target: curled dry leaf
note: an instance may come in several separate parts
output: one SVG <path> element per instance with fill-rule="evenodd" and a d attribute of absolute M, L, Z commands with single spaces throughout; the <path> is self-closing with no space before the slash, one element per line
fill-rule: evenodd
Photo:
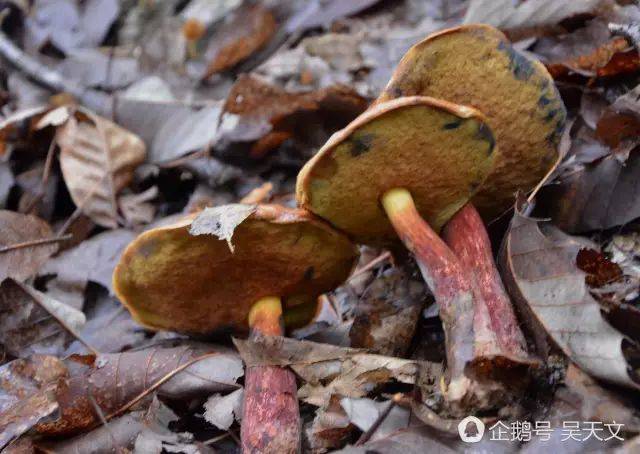
<path fill-rule="evenodd" d="M 215 235 L 218 239 L 227 241 L 229 248 L 233 253 L 234 249 L 232 239 L 235 228 L 239 225 L 256 211 L 256 205 L 234 204 L 229 204 L 223 206 L 211 208 L 206 208 L 192 221 L 189 231 L 190 235 Z"/>
<path fill-rule="evenodd" d="M 537 333 L 536 341 L 541 354 L 545 351 L 543 333 L 547 334 L 575 364 L 591 375 L 602 380 L 633 388 L 640 387 L 629 375 L 628 366 L 622 352 L 623 335 L 610 326 L 602 316 L 599 304 L 590 294 L 585 283 L 585 273 L 576 267 L 576 256 L 584 244 L 547 223 L 539 222 L 516 211 L 503 250 L 502 264 L 508 289 L 533 332 Z"/>
<path fill-rule="evenodd" d="M 209 47 L 207 51 L 207 59 L 209 63 L 203 78 L 207 79 L 213 75 L 232 68 L 266 45 L 274 34 L 276 30 L 276 22 L 271 12 L 261 4 L 247 4 L 237 9 L 228 22 L 218 28 L 211 38 Z"/>
<path fill-rule="evenodd" d="M 7 444 L 39 423 L 50 417 L 55 417 L 54 413 L 58 410 L 58 403 L 55 397 L 55 389 L 62 380 L 67 377 L 67 370 L 62 361 L 52 356 L 35 355 L 29 358 L 15 360 L 0 367 L 0 449 L 4 448 Z"/>
<path fill-rule="evenodd" d="M 157 389 L 159 394 L 171 399 L 182 399 L 192 396 L 233 390 L 239 386 L 234 383 L 243 373 L 241 360 L 229 350 L 205 345 L 194 344 L 170 348 L 158 347 L 115 354 L 85 355 L 74 355 L 65 360 L 70 377 L 63 386 L 58 386 L 55 391 L 56 399 L 60 406 L 60 418 L 38 425 L 37 430 L 43 434 L 71 434 L 91 428 L 100 422 L 94 407 L 94 402 L 107 418 L 118 415 L 135 398 L 151 388 Z"/>
<path fill-rule="evenodd" d="M 45 354 L 59 356 L 72 341 L 77 338 L 77 331 L 82 328 L 86 320 L 82 312 L 51 298 L 29 286 L 8 278 L 0 284 L 0 341 L 7 352 L 16 357 L 25 357 L 35 354 Z"/>
<path fill-rule="evenodd" d="M 60 148 L 60 164 L 64 179 L 73 200 L 77 207 L 97 224 L 105 227 L 116 228 L 120 217 L 117 200 L 119 193 L 132 181 L 134 169 L 144 161 L 146 153 L 145 145 L 139 137 L 112 122 L 80 107 L 72 111 L 68 108 L 59 108 L 67 110 L 68 116 L 65 122 L 60 125 L 56 132 L 56 141 Z M 47 115 L 53 115 L 57 111 L 52 111 Z"/>
<path fill-rule="evenodd" d="M 0 251 L 0 281 L 10 277 L 19 281 L 23 281 L 34 275 L 57 250 L 58 246 L 56 242 L 44 242 L 40 240 L 51 240 L 54 236 L 50 227 L 46 222 L 34 216 L 21 214 L 0 209 L 0 247 L 7 250 Z"/>
<path fill-rule="evenodd" d="M 258 158 L 280 145 L 286 140 L 302 133 L 296 126 L 302 123 L 317 124 L 328 123 L 332 130 L 336 130 L 345 125 L 368 107 L 366 100 L 349 87 L 336 85 L 306 93 L 290 93 L 279 87 L 271 85 L 256 77 L 245 75 L 240 75 L 230 91 L 224 108 L 225 116 L 232 114 L 240 117 L 240 124 L 260 124 L 265 121 L 271 124 L 271 131 L 264 135 L 251 147 L 250 156 Z"/>
<path fill-rule="evenodd" d="M 0 123 L 0 156 L 4 155 L 10 148 L 12 144 L 25 140 L 28 140 L 30 135 L 37 129 L 36 125 L 40 119 L 50 108 L 44 106 L 36 107 L 20 110 L 5 118 Z M 26 124 L 26 127 L 22 127 Z"/>
<path fill-rule="evenodd" d="M 560 62 L 554 61 L 545 65 L 554 79 L 561 79 L 569 76 L 571 72 L 577 73 L 588 77 L 609 76 L 617 75 L 627 71 L 624 69 L 631 69 L 624 65 L 616 64 L 619 60 L 625 56 L 631 57 L 633 53 L 629 51 L 629 45 L 624 38 L 619 37 L 610 40 L 598 47 L 590 53 L 569 58 Z"/>

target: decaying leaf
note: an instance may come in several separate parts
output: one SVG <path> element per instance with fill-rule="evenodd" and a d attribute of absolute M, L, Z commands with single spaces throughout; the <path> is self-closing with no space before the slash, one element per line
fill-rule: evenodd
<path fill-rule="evenodd" d="M 600 379 L 633 388 L 640 387 L 629 375 L 628 366 L 622 352 L 623 335 L 611 327 L 602 317 L 599 304 L 590 294 L 585 283 L 585 273 L 578 269 L 575 264 L 577 253 L 585 245 L 547 223 L 538 221 L 516 212 L 504 248 L 502 262 L 508 289 L 522 313 L 527 314 L 527 322 L 537 333 L 542 328 L 574 363 L 591 375 Z M 538 335 L 537 342 L 541 351 L 545 349 L 539 345 L 544 342 Z"/>
<path fill-rule="evenodd" d="M 557 226 L 571 233 L 576 233 L 610 228 L 625 224 L 640 216 L 640 187 L 638 183 L 640 176 L 640 153 L 633 151 L 624 164 L 615 156 L 610 156 L 561 178 L 559 185 L 550 187 L 551 215 L 554 222 Z"/>
<path fill-rule="evenodd" d="M 39 106 L 21 110 L 3 119 L 0 123 L 0 155 L 4 155 L 8 151 L 15 142 L 24 141 L 28 141 L 30 135 L 37 130 L 36 125 L 40 119 L 49 109 L 47 106 Z M 25 123 L 27 126 L 23 127 Z"/>
<path fill-rule="evenodd" d="M 267 337 L 259 336 L 251 340 L 233 340 L 247 366 L 268 364 L 272 365 L 289 366 L 307 383 L 298 390 L 299 398 L 311 404 L 321 407 L 326 406 L 333 395 L 348 397 L 364 397 L 377 386 L 392 381 L 409 384 L 415 383 L 419 374 L 438 375 L 438 365 L 424 362 L 364 353 L 360 350 L 277 337 Z"/>
<path fill-rule="evenodd" d="M 137 166 L 143 162 L 146 154 L 145 145 L 139 137 L 110 121 L 82 108 L 77 108 L 72 111 L 68 108 L 64 107 L 68 115 L 66 121 L 57 129 L 56 140 L 61 150 L 59 159 L 65 182 L 76 206 L 96 223 L 104 227 L 117 228 L 120 217 L 117 200 L 120 192 L 128 185 L 133 177 L 133 172 Z M 57 110 L 49 113 L 48 116 L 59 114 Z M 47 116 L 40 121 L 46 121 Z"/>
<path fill-rule="evenodd" d="M 228 430 L 235 420 L 239 420 L 242 416 L 242 408 L 244 393 L 244 389 L 239 389 L 225 396 L 219 394 L 215 394 L 210 397 L 204 405 L 205 412 L 204 415 L 205 420 L 218 428 L 222 430 Z"/>
<path fill-rule="evenodd" d="M 567 76 L 571 71 L 589 77 L 594 77 L 600 75 L 605 76 L 619 75 L 613 72 L 614 67 L 621 71 L 621 66 L 613 66 L 612 59 L 617 56 L 629 52 L 629 46 L 625 39 L 617 37 L 603 44 L 588 54 L 570 58 L 560 62 L 551 62 L 546 65 L 551 75 L 556 79 L 560 79 Z"/>
<path fill-rule="evenodd" d="M 52 230 L 46 222 L 34 216 L 21 214 L 0 209 L 0 246 L 8 250 L 0 251 L 0 281 L 10 277 L 19 281 L 23 281 L 34 275 L 57 250 L 58 246 L 56 242 L 46 241 L 54 238 Z"/>
<path fill-rule="evenodd" d="M 54 421 L 38 424 L 37 431 L 44 434 L 72 434 L 94 427 L 100 420 L 94 408 L 96 404 L 107 419 L 115 415 L 141 393 L 152 387 L 161 395 L 169 399 L 181 399 L 198 394 L 230 391 L 239 387 L 234 383 L 243 373 L 242 364 L 239 358 L 229 350 L 205 345 L 187 344 L 179 347 L 165 348 L 158 347 L 115 354 L 86 355 L 74 355 L 64 361 L 71 377 L 66 384 L 56 389 L 56 399 L 60 405 L 60 417 Z"/>
<path fill-rule="evenodd" d="M 311 0 L 305 4 L 298 12 L 291 17 L 286 25 L 286 29 L 290 32 L 297 31 L 301 31 L 321 26 L 328 27 L 335 21 L 355 14 L 366 9 L 376 4 L 380 0 L 353 0 L 346 2 L 339 0 L 321 1 L 323 0 Z"/>
<path fill-rule="evenodd" d="M 82 327 L 86 320 L 83 313 L 65 304 L 51 298 L 29 286 L 8 278 L 0 284 L 0 341 L 7 352 L 16 357 L 27 357 L 33 354 L 61 355 L 69 343 L 77 337 L 77 333 Z"/>
<path fill-rule="evenodd" d="M 36 355 L 30 358 L 15 360 L 0 367 L 0 449 L 4 448 L 8 443 L 47 418 L 54 418 L 59 407 L 55 395 L 55 390 L 61 380 L 67 377 L 67 369 L 61 360 L 50 356 Z"/>
<path fill-rule="evenodd" d="M 138 194 L 130 194 L 122 195 L 118 201 L 120 211 L 127 226 L 136 226 L 148 224 L 152 221 L 155 213 L 155 206 L 148 202 L 157 197 L 158 193 L 157 185 L 152 187 Z"/>
<path fill-rule="evenodd" d="M 230 251 L 234 251 L 232 240 L 235 228 L 239 225 L 256 211 L 256 205 L 234 204 L 225 205 L 225 206 L 210 208 L 206 208 L 195 218 L 190 227 L 189 231 L 191 235 L 215 235 L 218 239 L 227 241 Z"/>
<path fill-rule="evenodd" d="M 267 44 L 277 29 L 275 19 L 270 11 L 260 4 L 248 4 L 238 8 L 227 22 L 217 29 L 210 41 L 210 45 L 207 51 L 207 59 L 209 63 L 204 78 L 208 78 L 217 73 L 230 69 Z"/>

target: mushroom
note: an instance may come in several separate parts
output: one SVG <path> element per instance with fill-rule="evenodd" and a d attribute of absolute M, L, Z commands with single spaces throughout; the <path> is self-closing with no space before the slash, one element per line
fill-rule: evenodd
<path fill-rule="evenodd" d="M 515 363 L 527 363 L 532 360 L 526 353 L 524 338 L 518 327 L 516 318 L 494 262 L 490 242 L 480 215 L 490 221 L 512 207 L 517 192 L 530 192 L 554 167 L 559 157 L 557 147 L 566 120 L 566 111 L 552 78 L 541 63 L 530 59 L 513 48 L 504 34 L 491 26 L 472 24 L 445 30 L 430 36 L 412 47 L 402 59 L 377 102 L 383 102 L 402 96 L 431 96 L 474 107 L 482 112 L 495 135 L 498 151 L 494 166 L 478 193 L 449 222 L 443 232 L 445 240 L 467 269 L 471 271 L 477 284 L 478 298 L 484 302 L 485 315 L 493 330 L 499 350 L 485 356 L 498 355 Z"/>
<path fill-rule="evenodd" d="M 439 305 L 448 343 L 449 395 L 455 400 L 467 382 L 463 372 L 466 365 L 473 358 L 473 341 L 468 334 L 473 332 L 473 287 L 458 259 L 436 233 L 477 191 L 492 167 L 494 158 L 494 137 L 482 114 L 474 109 L 427 97 L 406 97 L 378 104 L 361 115 L 344 129 L 333 135 L 317 154 L 305 165 L 298 176 L 296 191 L 298 203 L 346 233 L 359 243 L 387 245 L 400 239 L 414 255 L 424 277 Z"/>
<path fill-rule="evenodd" d="M 153 329 L 166 329 L 194 335 L 207 335 L 220 329 L 242 334 L 250 331 L 250 336 L 269 335 L 283 335 L 283 316 L 286 323 L 301 325 L 313 316 L 318 295 L 335 288 L 344 281 L 352 269 L 357 255 L 355 247 L 347 237 L 304 210 L 286 208 L 274 205 L 247 205 L 235 204 L 205 210 L 197 216 L 191 216 L 175 224 L 156 228 L 143 233 L 128 246 L 114 272 L 113 282 L 116 295 L 140 324 Z M 245 400 L 241 434 L 243 450 L 247 452 L 286 453 L 298 452 L 300 441 L 300 426 L 295 376 L 289 369 L 273 366 L 247 367 L 245 378 Z"/>

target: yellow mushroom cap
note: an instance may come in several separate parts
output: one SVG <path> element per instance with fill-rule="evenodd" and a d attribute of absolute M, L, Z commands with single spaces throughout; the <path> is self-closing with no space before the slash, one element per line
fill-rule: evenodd
<path fill-rule="evenodd" d="M 233 253 L 228 242 L 212 234 L 191 234 L 197 222 L 209 222 L 207 209 L 198 216 L 191 216 L 176 224 L 157 228 L 143 233 L 128 246 L 114 272 L 114 289 L 119 299 L 129 310 L 136 321 L 149 328 L 171 330 L 191 334 L 206 335 L 216 331 L 247 332 L 247 318 L 252 305 L 260 299 L 269 296 L 281 297 L 286 312 L 289 307 L 298 319 L 302 316 L 313 317 L 314 310 L 299 310 L 295 308 L 313 307 L 318 295 L 333 289 L 342 283 L 350 273 L 357 257 L 357 250 L 347 237 L 304 210 L 286 208 L 274 205 L 229 205 L 209 210 L 215 211 L 218 220 L 233 219 L 240 209 L 244 214 L 232 231 Z M 299 325 L 303 320 L 295 320 Z"/>
<path fill-rule="evenodd" d="M 558 160 L 557 146 L 566 120 L 566 110 L 551 76 L 541 63 L 530 59 L 513 48 L 503 33 L 491 26 L 475 24 L 448 29 L 430 36 L 410 49 L 399 64 L 378 102 L 382 102 L 404 96 L 429 96 L 475 107 L 484 114 L 496 137 L 499 153 L 494 167 L 483 186 L 473 198 L 473 203 L 485 218 L 490 219 L 499 215 L 512 206 L 518 191 L 527 192 L 534 188 Z"/>
<path fill-rule="evenodd" d="M 377 104 L 365 112 L 344 129 L 333 135 L 323 147 L 302 169 L 297 180 L 297 195 L 298 203 L 331 223 L 362 243 L 383 244 L 396 241 L 397 237 L 380 204 L 380 197 L 387 191 L 394 188 L 405 188 L 410 192 L 421 215 L 437 231 L 465 204 L 481 185 L 493 164 L 494 138 L 481 113 L 474 109 L 427 97 L 408 97 Z"/>

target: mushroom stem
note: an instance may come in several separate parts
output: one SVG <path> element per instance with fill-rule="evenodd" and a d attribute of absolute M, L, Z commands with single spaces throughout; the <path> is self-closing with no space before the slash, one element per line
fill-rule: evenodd
<path fill-rule="evenodd" d="M 513 307 L 507 294 L 494 261 L 490 240 L 480 215 L 471 203 L 467 204 L 455 214 L 443 229 L 442 236 L 447 245 L 451 248 L 468 274 L 473 280 L 475 291 L 474 324 L 476 341 L 475 348 L 475 361 L 480 363 L 488 361 L 505 361 L 518 364 L 532 364 L 532 358 L 527 354 L 525 338 L 518 324 Z"/>
<path fill-rule="evenodd" d="M 440 309 L 440 317 L 443 322 L 447 345 L 447 362 L 450 379 L 448 392 L 450 399 L 460 398 L 464 388 L 464 368 L 473 358 L 473 310 L 474 302 L 473 287 L 457 257 L 427 223 L 422 218 L 416 208 L 410 192 L 400 187 L 385 192 L 381 199 L 385 212 L 402 242 L 414 256 L 423 277 L 430 288 Z"/>
<path fill-rule="evenodd" d="M 294 454 L 299 452 L 300 440 L 300 423 L 295 374 L 287 368 L 276 366 L 251 366 L 246 369 L 245 380 L 244 409 L 241 429 L 242 453 L 274 453 Z M 262 335 L 280 336 L 284 334 L 282 322 L 282 306 L 280 297 L 265 297 L 256 302 L 251 309 L 248 319 L 252 337 Z"/>

